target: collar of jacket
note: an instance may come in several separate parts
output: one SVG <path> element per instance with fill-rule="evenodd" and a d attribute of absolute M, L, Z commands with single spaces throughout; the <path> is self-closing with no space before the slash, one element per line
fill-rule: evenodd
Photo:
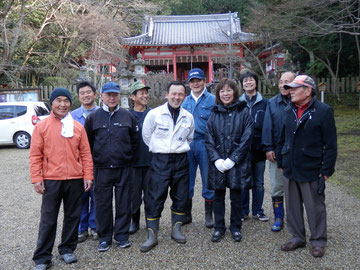
<path fill-rule="evenodd" d="M 263 99 L 262 95 L 258 92 L 256 94 L 256 99 L 253 105 L 253 106 L 257 103 L 261 101 Z M 246 102 L 247 105 L 246 97 L 245 95 L 247 94 L 243 93 L 239 99 L 241 101 L 242 101 Z"/>
<path fill-rule="evenodd" d="M 225 112 L 230 111 L 236 109 L 240 111 L 247 106 L 246 102 L 244 101 L 238 101 L 228 106 L 225 106 L 222 104 L 215 105 L 212 109 L 212 111 L 217 112 Z"/>
<path fill-rule="evenodd" d="M 210 95 L 210 93 L 208 92 L 206 87 L 205 87 L 198 100 L 199 101 L 204 95 L 206 97 Z M 195 101 L 195 100 L 192 94 L 191 95 L 191 92 L 189 96 Z"/>
<path fill-rule="evenodd" d="M 279 103 L 283 103 L 287 105 L 289 105 L 290 102 L 288 103 L 284 102 L 284 98 L 287 98 L 285 97 L 280 93 L 276 96 L 276 102 Z M 290 97 L 289 100 L 290 101 Z"/>
<path fill-rule="evenodd" d="M 110 113 L 113 113 L 119 110 L 120 106 L 119 105 L 119 103 L 114 110 L 115 111 L 110 112 L 109 107 L 107 105 L 103 104 L 102 107 L 103 110 Z"/>

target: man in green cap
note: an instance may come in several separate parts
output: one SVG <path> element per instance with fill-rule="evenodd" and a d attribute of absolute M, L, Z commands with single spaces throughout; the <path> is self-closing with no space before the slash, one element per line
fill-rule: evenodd
<path fill-rule="evenodd" d="M 132 234 L 136 233 L 139 228 L 141 208 L 142 200 L 146 204 L 147 187 L 150 176 L 150 166 L 151 154 L 149 151 L 148 147 L 144 142 L 141 135 L 138 138 L 137 147 L 134 153 L 134 156 L 132 168 L 132 193 L 131 200 L 132 222 L 130 226 L 129 233 Z M 148 106 L 149 95 L 148 91 L 151 87 L 145 86 L 141 81 L 135 81 L 130 87 L 131 98 L 135 105 L 129 110 L 135 117 L 137 121 L 137 125 L 139 128 L 139 134 L 141 134 L 143 124 L 145 117 L 150 110 Z"/>

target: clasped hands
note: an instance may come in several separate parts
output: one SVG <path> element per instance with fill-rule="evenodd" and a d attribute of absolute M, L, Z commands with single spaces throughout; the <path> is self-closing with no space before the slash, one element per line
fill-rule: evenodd
<path fill-rule="evenodd" d="M 233 166 L 234 168 L 235 162 L 228 158 L 226 160 L 222 159 L 219 159 L 215 161 L 215 165 L 218 170 L 222 173 L 223 173 L 228 170 L 230 170 Z"/>

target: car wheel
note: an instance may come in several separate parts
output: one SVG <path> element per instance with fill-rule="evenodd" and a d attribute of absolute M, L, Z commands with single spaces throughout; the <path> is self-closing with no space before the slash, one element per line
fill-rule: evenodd
<path fill-rule="evenodd" d="M 24 149 L 28 148 L 30 147 L 31 137 L 28 133 L 24 132 L 18 132 L 15 137 L 14 141 L 17 147 L 17 148 Z"/>

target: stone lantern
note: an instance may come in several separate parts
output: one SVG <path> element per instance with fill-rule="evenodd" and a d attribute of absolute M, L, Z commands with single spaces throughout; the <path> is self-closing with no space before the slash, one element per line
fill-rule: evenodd
<path fill-rule="evenodd" d="M 119 81 L 118 81 L 121 91 L 121 107 L 125 109 L 129 109 L 129 100 L 128 102 L 129 94 L 129 86 L 131 82 L 130 81 L 133 76 L 132 72 L 127 69 L 127 65 L 125 62 L 121 62 L 119 65 L 119 71 L 118 73 L 119 77 Z"/>
<path fill-rule="evenodd" d="M 142 55 L 140 51 L 137 55 L 137 59 L 132 62 L 132 63 L 134 67 L 134 71 L 133 75 L 134 77 L 134 81 L 142 81 L 142 79 L 146 76 L 145 71 L 145 67 L 146 63 L 145 60 L 142 59 Z"/>

